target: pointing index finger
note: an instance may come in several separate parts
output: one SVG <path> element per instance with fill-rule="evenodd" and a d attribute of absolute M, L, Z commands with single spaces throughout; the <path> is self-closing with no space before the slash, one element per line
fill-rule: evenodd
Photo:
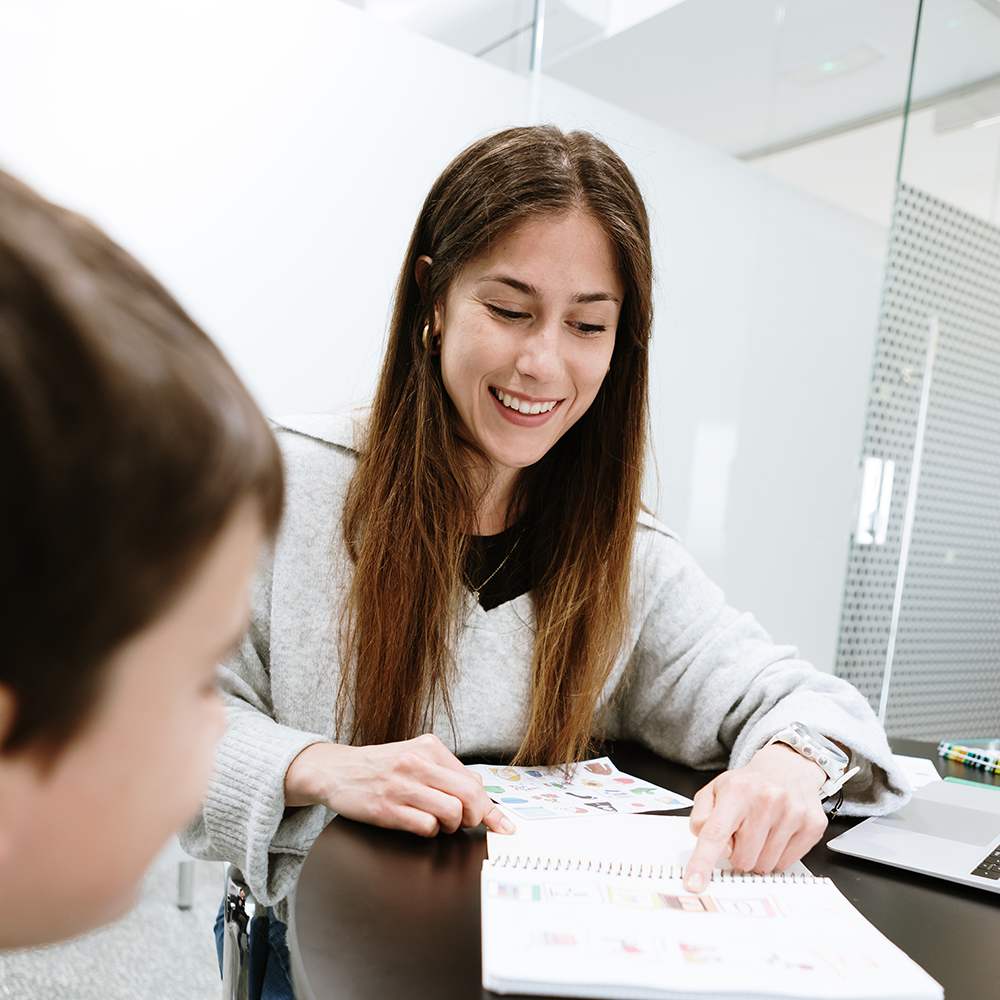
<path fill-rule="evenodd" d="M 732 814 L 726 816 L 720 808 L 716 808 L 705 821 L 698 836 L 697 844 L 685 869 L 684 886 L 691 892 L 700 893 L 706 888 L 716 862 L 722 857 L 729 857 L 732 839 L 739 826 L 738 818 Z"/>

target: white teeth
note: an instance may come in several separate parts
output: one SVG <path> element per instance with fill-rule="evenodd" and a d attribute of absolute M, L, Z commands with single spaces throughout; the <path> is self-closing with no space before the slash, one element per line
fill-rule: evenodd
<path fill-rule="evenodd" d="M 495 390 L 494 394 L 498 400 L 502 402 L 505 407 L 513 409 L 525 415 L 535 415 L 549 412 L 556 406 L 558 401 L 549 401 L 542 403 L 537 402 L 533 403 L 519 400 L 518 398 L 500 390 Z"/>

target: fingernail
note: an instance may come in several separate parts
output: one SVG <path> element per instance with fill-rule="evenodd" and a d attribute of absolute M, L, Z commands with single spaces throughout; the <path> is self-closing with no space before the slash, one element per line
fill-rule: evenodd
<path fill-rule="evenodd" d="M 504 816 L 501 820 L 501 829 L 504 834 L 512 834 L 516 831 L 516 827 L 510 819 Z"/>
<path fill-rule="evenodd" d="M 702 891 L 704 884 L 703 876 L 699 873 L 694 873 L 687 878 L 687 886 L 690 892 L 698 893 Z"/>

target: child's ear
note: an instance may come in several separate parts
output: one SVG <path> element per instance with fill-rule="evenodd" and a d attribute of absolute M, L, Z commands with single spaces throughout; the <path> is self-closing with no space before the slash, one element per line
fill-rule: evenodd
<path fill-rule="evenodd" d="M 13 770 L 14 758 L 0 752 L 0 872 L 10 859 L 12 847 L 9 825 L 4 819 L 12 816 L 17 804 L 10 801 L 10 776 Z M 14 723 L 16 701 L 13 694 L 8 687 L 0 683 L 0 746 L 4 742 Z"/>
<path fill-rule="evenodd" d="M 7 686 L 0 682 L 0 747 L 5 742 L 14 722 L 16 700 L 13 693 Z M 0 753 L 0 760 L 2 760 L 2 753 Z"/>

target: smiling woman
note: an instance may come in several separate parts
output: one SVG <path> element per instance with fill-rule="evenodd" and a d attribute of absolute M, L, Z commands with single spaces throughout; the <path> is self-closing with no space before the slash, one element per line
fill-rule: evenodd
<path fill-rule="evenodd" d="M 191 852 L 236 863 L 259 901 L 273 904 L 266 997 L 291 996 L 283 937 L 286 900 L 311 842 L 334 813 L 427 836 L 481 823 L 509 833 L 511 825 L 455 755 L 486 755 L 534 765 L 578 761 L 603 737 L 631 738 L 689 766 L 733 768 L 701 792 L 691 819 L 701 839 L 688 871 L 692 890 L 724 851 L 744 870 L 786 869 L 815 843 L 825 825 L 819 790 L 828 777 L 819 765 L 771 739 L 801 720 L 848 749 L 860 772 L 848 786 L 848 812 L 885 811 L 900 801 L 905 785 L 867 701 L 843 681 L 817 672 L 789 647 L 777 647 L 750 616 L 734 612 L 665 528 L 640 504 L 646 433 L 652 266 L 646 209 L 634 179 L 620 157 L 593 135 L 534 126 L 508 130 L 475 142 L 445 169 L 423 204 L 402 266 L 386 355 L 371 409 L 289 419 L 278 428 L 291 480 L 288 510 L 270 570 L 261 577 L 251 632 L 224 672 L 233 721 L 221 746 L 218 778 L 186 842 Z"/>
<path fill-rule="evenodd" d="M 608 146 L 587 133 L 531 128 L 510 130 L 482 139 L 457 157 L 432 187 L 417 221 L 401 273 L 390 341 L 363 448 L 344 505 L 344 538 L 354 570 L 345 614 L 337 723 L 358 743 L 385 743 L 432 730 L 433 715 L 452 717 L 450 679 L 468 583 L 491 574 L 475 541 L 516 526 L 524 590 L 532 592 L 535 630 L 527 727 L 514 747 L 520 760 L 575 760 L 591 740 L 597 703 L 624 638 L 636 518 L 640 503 L 647 419 L 647 350 L 651 324 L 652 268 L 646 207 L 632 175 Z M 408 589 L 419 566 L 423 600 L 414 603 Z M 423 327 L 430 327 L 430 350 L 423 346 Z"/>

